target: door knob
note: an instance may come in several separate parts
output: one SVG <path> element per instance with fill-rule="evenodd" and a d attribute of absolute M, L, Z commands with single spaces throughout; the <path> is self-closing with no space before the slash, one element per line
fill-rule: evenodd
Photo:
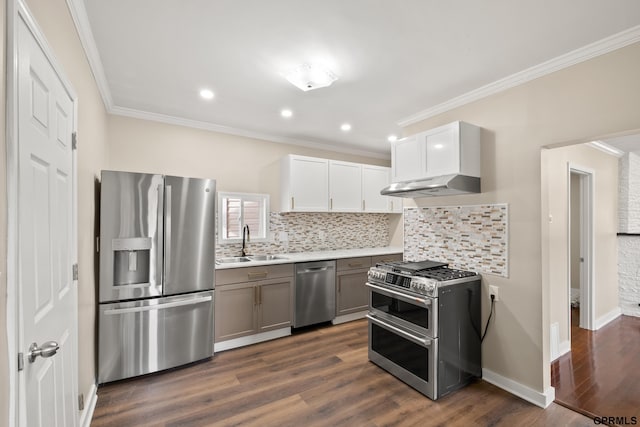
<path fill-rule="evenodd" d="M 33 363 L 38 356 L 45 358 L 51 357 L 57 353 L 59 346 L 57 342 L 53 341 L 46 341 L 40 348 L 36 342 L 32 343 L 27 354 L 29 362 Z"/>

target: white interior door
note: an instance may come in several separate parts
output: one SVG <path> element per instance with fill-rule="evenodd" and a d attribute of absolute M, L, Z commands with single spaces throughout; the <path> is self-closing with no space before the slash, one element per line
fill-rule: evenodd
<path fill-rule="evenodd" d="M 74 260 L 73 232 L 74 228 L 72 135 L 74 122 L 74 103 L 52 64 L 22 19 L 17 19 L 17 124 L 18 178 L 17 244 L 18 262 L 17 272 L 18 292 L 18 348 L 24 356 L 23 368 L 19 374 L 20 406 L 19 415 L 20 425 L 65 427 L 77 425 L 77 345 L 76 341 L 77 297 L 72 271 Z M 29 356 L 33 342 L 43 349 L 43 353 L 34 359 Z M 54 355 L 52 343 L 47 346 L 47 342 L 55 342 L 60 347 Z"/>

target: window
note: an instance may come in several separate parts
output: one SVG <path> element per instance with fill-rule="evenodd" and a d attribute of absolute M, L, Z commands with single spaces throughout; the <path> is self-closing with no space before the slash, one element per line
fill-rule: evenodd
<path fill-rule="evenodd" d="M 242 241 L 242 230 L 245 225 L 249 226 L 251 241 L 267 241 L 269 234 L 269 222 L 268 218 L 269 210 L 269 195 L 265 194 L 231 193 L 220 192 L 218 195 L 218 208 L 219 222 L 218 239 L 220 243 L 234 243 Z"/>

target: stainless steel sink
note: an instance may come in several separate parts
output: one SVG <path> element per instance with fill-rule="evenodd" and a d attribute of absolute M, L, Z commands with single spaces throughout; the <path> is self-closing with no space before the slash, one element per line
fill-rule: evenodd
<path fill-rule="evenodd" d="M 253 261 L 268 261 L 275 260 L 286 259 L 288 258 L 282 256 L 276 255 L 255 255 L 251 256 L 248 256 L 249 259 Z"/>
<path fill-rule="evenodd" d="M 216 259 L 216 263 L 221 264 L 229 263 L 248 262 L 252 260 L 247 257 L 228 257 L 226 258 L 222 258 Z"/>

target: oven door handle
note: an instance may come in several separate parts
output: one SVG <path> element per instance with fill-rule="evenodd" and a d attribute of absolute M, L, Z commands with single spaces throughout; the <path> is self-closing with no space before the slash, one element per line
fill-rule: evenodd
<path fill-rule="evenodd" d="M 428 298 L 427 299 L 409 296 L 400 292 L 380 287 L 367 282 L 365 285 L 379 293 L 392 298 L 396 298 L 405 302 L 412 304 L 418 303 L 425 307 L 428 307 L 432 305 L 432 299 Z"/>
<path fill-rule="evenodd" d="M 370 313 L 365 316 L 373 323 L 391 332 L 393 332 L 423 347 L 430 347 L 432 343 L 432 340 L 426 338 L 422 338 L 406 331 L 402 329 L 391 325 L 387 323 L 380 320 Z"/>

